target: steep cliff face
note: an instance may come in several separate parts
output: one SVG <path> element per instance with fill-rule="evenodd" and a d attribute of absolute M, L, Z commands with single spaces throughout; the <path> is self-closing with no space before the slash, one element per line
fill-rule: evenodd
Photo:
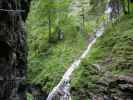
<path fill-rule="evenodd" d="M 26 34 L 24 26 L 24 20 L 22 20 L 22 18 L 24 15 L 21 14 L 21 3 L 17 0 L 0 0 L 0 72 L 0 100 L 26 100 L 22 97 L 17 95 L 19 84 L 24 80 L 26 76 L 26 72 L 27 66 L 26 67 L 27 61 L 27 57 L 26 38 Z M 27 13 L 24 14 L 27 15 Z M 25 18 L 27 17 L 23 17 Z"/>

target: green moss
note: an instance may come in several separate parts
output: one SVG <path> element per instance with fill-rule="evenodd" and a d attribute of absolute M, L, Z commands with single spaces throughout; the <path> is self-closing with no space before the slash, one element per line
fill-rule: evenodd
<path fill-rule="evenodd" d="M 74 88 L 76 90 L 72 90 L 73 93 L 73 94 L 80 93 L 82 94 L 79 98 L 83 96 L 83 94 L 86 98 L 90 98 L 88 96 L 89 93 L 96 93 L 97 91 L 97 85 L 96 83 L 103 77 L 104 77 L 105 73 L 108 72 L 112 73 L 112 75 L 120 75 L 131 74 L 133 71 L 133 67 L 132 69 L 133 63 L 133 33 L 133 18 L 130 14 L 129 16 L 123 16 L 118 24 L 115 24 L 115 26 L 111 24 L 108 27 L 105 32 L 103 36 L 98 39 L 96 43 L 93 47 L 90 53 L 87 58 L 83 61 L 79 68 L 75 73 L 73 76 L 71 83 L 72 83 L 72 89 Z M 97 69 L 92 66 L 94 64 L 99 64 L 101 67 L 102 72 L 97 72 Z M 77 100 L 79 99 L 75 99 L 73 100 Z M 81 91 L 82 90 L 84 91 Z"/>

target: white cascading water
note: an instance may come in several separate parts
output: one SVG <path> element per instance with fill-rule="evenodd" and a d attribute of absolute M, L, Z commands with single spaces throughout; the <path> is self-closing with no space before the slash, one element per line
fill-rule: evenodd
<path fill-rule="evenodd" d="M 108 3 L 107 6 L 105 13 L 107 15 L 107 19 L 101 23 L 97 29 L 95 29 L 95 37 L 89 44 L 87 48 L 79 58 L 80 59 L 75 60 L 70 66 L 63 76 L 61 80 L 56 87 L 52 88 L 54 89 L 49 93 L 47 100 L 67 100 L 71 100 L 70 89 L 70 83 L 69 85 L 70 78 L 74 70 L 77 69 L 81 62 L 88 54 L 89 53 L 92 46 L 96 41 L 98 37 L 102 36 L 103 33 L 106 25 L 107 25 L 108 20 L 109 22 L 110 15 L 112 11 L 112 9 L 109 5 Z M 57 98 L 58 95 L 58 99 Z"/>

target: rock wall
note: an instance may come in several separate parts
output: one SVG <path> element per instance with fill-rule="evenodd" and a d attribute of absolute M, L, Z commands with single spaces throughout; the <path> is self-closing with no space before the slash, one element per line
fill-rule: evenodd
<path fill-rule="evenodd" d="M 0 100 L 26 100 L 23 92 L 19 93 L 18 92 L 19 85 L 24 81 L 26 77 L 27 61 L 27 55 L 26 38 L 26 34 L 24 24 L 24 22 L 26 18 L 28 12 L 23 12 L 23 15 L 22 12 L 19 10 L 24 10 L 26 9 L 21 9 L 22 2 L 21 2 L 18 0 L 0 0 Z M 27 5 L 26 7 L 28 7 Z"/>

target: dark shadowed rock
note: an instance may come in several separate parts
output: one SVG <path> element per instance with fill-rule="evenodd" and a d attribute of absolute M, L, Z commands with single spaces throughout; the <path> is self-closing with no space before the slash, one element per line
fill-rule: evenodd
<path fill-rule="evenodd" d="M 98 88 L 99 88 L 97 92 L 99 94 L 95 94 L 92 96 L 92 100 L 133 100 L 133 77 L 131 76 L 121 75 L 119 76 L 115 76 L 109 77 L 105 76 L 102 80 L 98 81 L 97 84 Z"/>
<path fill-rule="evenodd" d="M 17 93 L 20 82 L 21 84 L 25 79 L 26 75 L 27 63 L 27 55 L 26 38 L 26 34 L 24 26 L 24 21 L 26 18 L 22 20 L 23 16 L 26 15 L 26 17 L 28 12 L 25 12 L 24 15 L 21 15 L 20 12 L 15 11 L 17 10 L 21 10 L 21 2 L 18 0 L 0 0 L 0 9 L 2 9 L 4 10 L 0 10 L 0 72 L 0 100 L 26 100 L 24 96 L 24 93 L 19 94 Z M 28 7 L 27 5 L 26 7 Z"/>

